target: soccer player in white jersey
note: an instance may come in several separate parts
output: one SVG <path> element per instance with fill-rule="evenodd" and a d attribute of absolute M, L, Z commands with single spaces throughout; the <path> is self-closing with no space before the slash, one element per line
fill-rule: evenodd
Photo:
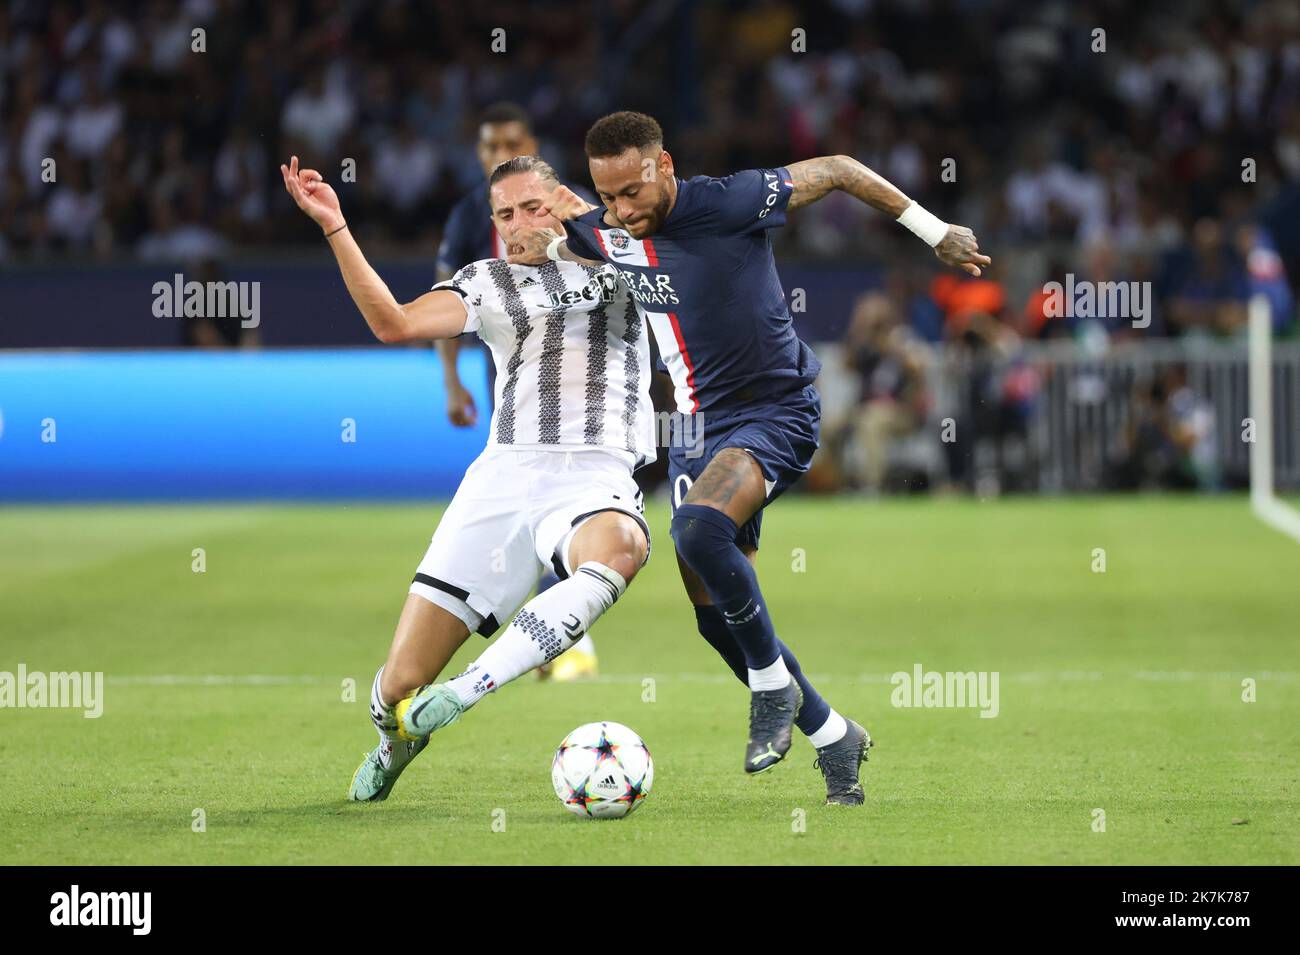
<path fill-rule="evenodd" d="M 539 154 L 539 145 L 528 113 L 515 103 L 501 102 L 488 107 L 479 118 L 476 156 L 483 170 L 483 178 L 453 206 L 445 223 L 436 263 L 438 281 L 449 280 L 460 266 L 480 260 L 507 257 L 501 237 L 493 224 L 486 182 L 497 165 L 519 156 Z M 449 419 L 456 427 L 468 427 L 477 423 L 477 410 L 459 375 L 458 358 L 461 347 L 474 344 L 462 336 L 434 343 L 441 358 Z M 565 682 L 594 677 L 598 668 L 595 644 L 591 634 L 586 634 L 580 641 L 553 662 L 535 670 L 538 678 Z M 539 589 L 546 589 L 560 579 L 552 572 L 547 572 L 539 583 Z M 489 388 L 495 391 L 495 373 L 489 362 L 488 376 Z"/>
<path fill-rule="evenodd" d="M 615 268 L 553 261 L 536 268 L 490 259 L 471 263 L 412 302 L 400 305 L 363 256 L 342 215 L 337 195 L 316 170 L 300 169 L 295 156 L 281 169 L 286 188 L 300 208 L 320 225 L 338 261 L 346 286 L 373 332 L 383 342 L 444 339 L 472 330 L 486 341 L 498 370 L 494 411 L 487 448 L 468 469 L 410 586 L 387 659 L 372 683 L 370 712 L 381 741 L 355 772 L 348 796 L 355 801 L 383 801 L 408 763 L 426 747 L 430 733 L 460 719 L 482 696 L 568 650 L 619 597 L 650 555 L 649 534 L 633 470 L 655 458 L 647 334 L 636 307 Z M 489 180 L 492 218 L 510 253 L 516 230 L 561 225 L 540 209 L 559 181 L 549 164 L 524 155 L 497 166 Z M 507 628 L 464 673 L 444 683 L 432 683 L 473 630 L 490 638 L 505 620 Z M 553 568 L 564 580 L 525 602 L 545 568 Z"/>

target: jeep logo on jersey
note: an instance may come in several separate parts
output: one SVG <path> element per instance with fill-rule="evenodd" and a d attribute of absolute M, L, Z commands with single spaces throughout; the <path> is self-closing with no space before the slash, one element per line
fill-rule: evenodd
<path fill-rule="evenodd" d="M 560 293 L 550 292 L 547 297 L 547 302 L 553 310 L 586 302 L 600 301 L 607 304 L 613 302 L 618 288 L 618 276 L 610 271 L 601 271 L 596 273 L 582 289 Z"/>
<path fill-rule="evenodd" d="M 614 247 L 619 250 L 624 250 L 628 248 L 630 242 L 630 238 L 629 234 L 620 230 L 611 230 L 610 235 L 611 241 Z"/>

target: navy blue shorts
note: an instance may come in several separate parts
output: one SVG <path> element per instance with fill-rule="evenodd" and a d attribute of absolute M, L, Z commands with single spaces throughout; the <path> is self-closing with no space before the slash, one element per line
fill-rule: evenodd
<path fill-rule="evenodd" d="M 810 385 L 785 398 L 723 414 L 699 414 L 701 431 L 698 441 L 687 440 L 691 435 L 675 436 L 669 449 L 670 502 L 673 510 L 682 503 L 691 486 L 718 452 L 726 448 L 740 448 L 749 452 L 759 464 L 769 490 L 763 508 L 771 503 L 808 471 L 819 442 L 820 420 L 820 394 Z M 763 509 L 761 507 L 739 530 L 736 543 L 746 550 L 758 548 Z M 683 425 L 681 432 L 689 432 L 691 426 Z"/>

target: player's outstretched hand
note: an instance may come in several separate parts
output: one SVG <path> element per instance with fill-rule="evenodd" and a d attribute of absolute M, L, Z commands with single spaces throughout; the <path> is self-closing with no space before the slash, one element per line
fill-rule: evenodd
<path fill-rule="evenodd" d="M 449 419 L 454 426 L 462 428 L 471 427 L 477 423 L 477 410 L 472 396 L 462 385 L 450 383 L 447 390 L 447 411 Z"/>
<path fill-rule="evenodd" d="M 519 229 L 508 241 L 506 261 L 510 264 L 541 265 L 548 261 L 546 250 L 551 241 L 561 234 L 549 228 Z"/>
<path fill-rule="evenodd" d="M 537 212 L 542 215 L 551 215 L 563 221 L 575 218 L 596 207 L 583 199 L 566 186 L 559 185 L 550 195 Z"/>
<path fill-rule="evenodd" d="M 345 224 L 337 194 L 323 179 L 320 173 L 312 169 L 299 169 L 298 157 L 292 156 L 289 164 L 280 166 L 286 189 L 299 207 L 321 227 L 324 232 L 331 232 Z"/>
<path fill-rule="evenodd" d="M 979 252 L 977 239 L 971 229 L 956 225 L 949 225 L 948 232 L 934 249 L 936 256 L 946 264 L 960 267 L 970 274 L 977 277 L 981 275 L 981 266 L 991 265 L 991 259 Z"/>

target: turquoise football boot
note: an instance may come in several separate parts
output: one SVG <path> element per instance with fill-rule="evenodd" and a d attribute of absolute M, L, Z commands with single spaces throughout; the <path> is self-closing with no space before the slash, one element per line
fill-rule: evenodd
<path fill-rule="evenodd" d="M 459 721 L 464 709 L 459 696 L 444 683 L 424 686 L 413 695 L 400 701 L 395 708 L 395 715 L 399 723 L 399 733 L 406 739 L 427 739 L 428 735 L 437 730 Z"/>
<path fill-rule="evenodd" d="M 406 758 L 398 764 L 385 769 L 379 758 L 379 746 L 366 755 L 353 776 L 348 795 L 351 801 L 382 801 L 386 799 L 403 771 L 428 744 L 428 737 L 419 740 L 394 744 L 395 756 L 398 747 L 406 747 Z"/>

